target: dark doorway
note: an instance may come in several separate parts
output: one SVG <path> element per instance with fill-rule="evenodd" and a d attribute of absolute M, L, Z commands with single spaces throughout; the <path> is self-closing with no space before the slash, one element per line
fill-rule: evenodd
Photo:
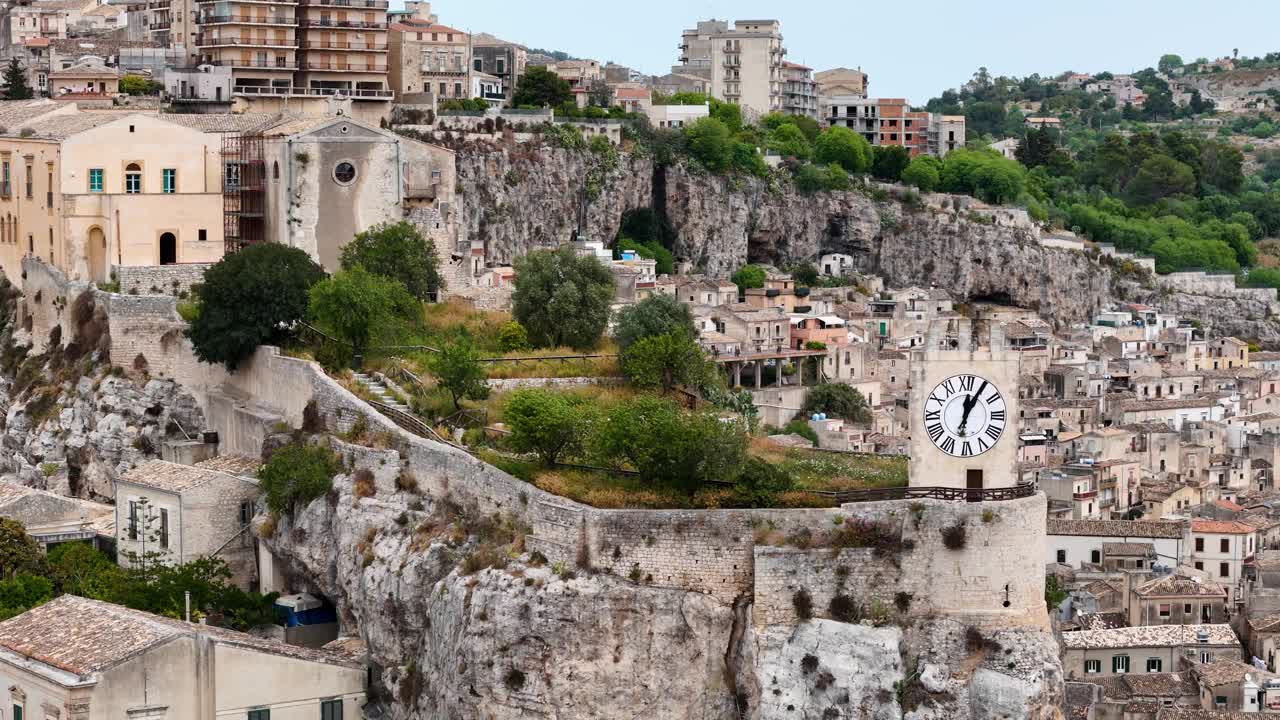
<path fill-rule="evenodd" d="M 168 232 L 164 232 L 160 237 L 160 264 L 163 265 L 175 264 L 177 262 L 176 239 L 175 234 Z"/>
<path fill-rule="evenodd" d="M 969 491 L 968 496 L 968 502 L 977 502 L 981 500 L 981 492 L 984 487 L 984 482 L 983 471 L 979 469 L 971 469 L 966 471 L 966 487 Z"/>

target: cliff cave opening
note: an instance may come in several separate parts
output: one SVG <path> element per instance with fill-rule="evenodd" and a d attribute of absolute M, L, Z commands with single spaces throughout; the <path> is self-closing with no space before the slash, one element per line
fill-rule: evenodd
<path fill-rule="evenodd" d="M 1009 306 L 1014 306 L 1018 304 L 1013 299 L 1009 293 L 1001 291 L 996 292 L 976 293 L 968 296 L 967 302 L 972 304 L 979 303 Z"/>

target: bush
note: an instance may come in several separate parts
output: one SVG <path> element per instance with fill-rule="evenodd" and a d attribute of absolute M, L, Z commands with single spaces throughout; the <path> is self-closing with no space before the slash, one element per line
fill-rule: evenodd
<path fill-rule="evenodd" d="M 766 280 L 766 274 L 763 269 L 755 265 L 745 265 L 737 271 L 731 276 L 731 281 L 738 286 L 740 292 L 747 290 L 745 289 L 763 288 Z"/>
<path fill-rule="evenodd" d="M 820 662 L 819 658 L 812 654 L 806 654 L 802 657 L 800 665 L 802 673 L 806 675 L 816 672 L 819 666 Z"/>
<path fill-rule="evenodd" d="M 265 495 L 268 509 L 277 514 L 291 512 L 296 505 L 308 503 L 323 496 L 331 490 L 333 477 L 337 474 L 339 467 L 337 459 L 329 449 L 316 445 L 294 444 L 277 449 L 262 468 L 259 477 L 259 481 Z"/>
<path fill-rule="evenodd" d="M 871 414 L 865 399 L 859 391 L 848 385 L 841 383 L 822 383 L 810 388 L 806 395 L 800 411 L 800 418 L 809 418 L 815 413 L 824 413 L 831 417 L 845 420 L 851 423 L 863 423 L 871 421 Z"/>
<path fill-rule="evenodd" d="M 362 498 L 373 497 L 376 493 L 376 488 L 373 472 L 366 468 L 361 468 L 354 473 L 353 478 L 353 496 L 358 499 Z"/>
<path fill-rule="evenodd" d="M 594 406 L 581 397 L 542 388 L 523 388 L 512 393 L 503 410 L 503 417 L 511 433 L 507 438 L 508 443 L 515 451 L 536 453 L 547 465 L 553 465 L 565 454 L 575 454 L 581 451 L 586 436 L 591 427 Z"/>
<path fill-rule="evenodd" d="M 499 329 L 498 340 L 499 350 L 503 353 L 527 350 L 529 348 L 528 335 L 523 326 L 515 321 L 508 321 Z"/>
<path fill-rule="evenodd" d="M 832 618 L 838 621 L 848 623 L 857 623 L 861 621 L 863 616 L 863 611 L 860 605 L 851 597 L 843 594 L 835 594 L 829 604 L 829 612 Z"/>
<path fill-rule="evenodd" d="M 793 181 L 800 192 L 810 194 L 823 191 L 844 191 L 850 189 L 851 183 L 848 173 L 838 164 L 832 163 L 825 166 L 817 166 L 810 164 L 803 165 L 793 174 Z"/>
<path fill-rule="evenodd" d="M 530 340 L 536 347 L 555 347 L 568 346 L 578 350 L 588 350 L 594 348 L 608 325 L 610 310 L 614 297 L 614 285 L 611 272 L 593 257 L 578 257 L 569 246 L 555 251 L 536 251 L 528 253 L 515 261 L 516 278 L 513 299 L 513 316 L 527 331 Z"/>
<path fill-rule="evenodd" d="M 714 374 L 700 345 L 685 330 L 676 330 L 663 335 L 644 337 L 633 343 L 622 356 L 622 369 L 632 384 L 639 388 L 658 389 L 667 392 L 678 386 L 700 387 Z"/>
<path fill-rule="evenodd" d="M 794 594 L 792 599 L 795 612 L 797 616 L 800 620 L 805 621 L 812 619 L 813 615 L 813 607 L 812 598 L 808 591 L 804 589 L 800 589 Z"/>
<path fill-rule="evenodd" d="M 224 365 L 232 371 L 262 344 L 280 344 L 306 315 L 310 288 L 324 277 L 324 271 L 302 250 L 275 243 L 258 243 L 226 256 L 206 271 L 200 292 L 201 310 L 187 330 L 197 357 L 204 362 Z"/>
<path fill-rule="evenodd" d="M 309 315 L 319 327 L 349 344 L 356 355 L 363 354 L 376 342 L 393 342 L 420 313 L 420 305 L 398 280 L 373 273 L 360 265 L 355 265 L 317 283 L 310 290 Z"/>
<path fill-rule="evenodd" d="M 423 301 L 435 301 L 442 284 L 438 266 L 439 262 L 433 242 L 424 236 L 415 225 L 406 220 L 393 223 L 381 223 L 355 235 L 343 248 L 341 254 L 341 266 L 346 270 L 360 265 L 373 274 L 399 281 L 411 296 Z"/>
<path fill-rule="evenodd" d="M 746 465 L 735 483 L 735 495 L 738 502 L 746 507 L 761 508 L 774 506 L 779 495 L 793 489 L 794 479 L 777 465 L 752 457 L 747 460 Z"/>
<path fill-rule="evenodd" d="M 692 338 L 696 336 L 695 325 L 688 305 L 669 295 L 657 294 L 623 308 L 618 314 L 614 328 L 613 335 L 620 352 L 625 354 L 632 344 L 641 339 L 664 335 L 674 332 L 680 332 Z"/>
<path fill-rule="evenodd" d="M 945 547 L 951 550 L 960 550 L 964 548 L 967 542 L 966 529 L 964 525 L 960 523 L 944 528 L 941 531 Z"/>
<path fill-rule="evenodd" d="M 797 417 L 789 422 L 782 430 L 783 434 L 794 434 L 805 438 L 811 442 L 814 446 L 818 446 L 819 440 L 817 433 L 809 424 L 807 420 L 803 417 Z"/>
<path fill-rule="evenodd" d="M 455 341 L 444 345 L 439 352 L 432 355 L 429 361 L 430 370 L 437 380 L 438 384 L 450 393 L 455 409 L 461 410 L 461 399 L 483 400 L 489 396 L 489 389 L 486 381 L 487 375 L 481 363 L 479 350 L 466 338 L 460 338 Z"/>
<path fill-rule="evenodd" d="M 872 146 L 859 134 L 848 128 L 837 126 L 826 130 L 819 135 L 815 143 L 814 158 L 817 163 L 824 165 L 835 163 L 851 174 L 864 174 L 870 171 L 872 167 L 873 153 Z"/>

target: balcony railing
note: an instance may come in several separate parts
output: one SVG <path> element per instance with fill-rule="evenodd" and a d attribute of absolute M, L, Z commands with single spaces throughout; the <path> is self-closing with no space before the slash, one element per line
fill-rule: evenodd
<path fill-rule="evenodd" d="M 297 47 L 296 42 L 289 39 L 241 37 L 217 37 L 201 33 L 197 35 L 196 43 L 198 47 L 233 46 L 242 47 L 266 47 L 286 49 L 292 49 Z"/>
<path fill-rule="evenodd" d="M 200 18 L 199 23 L 204 24 L 222 24 L 226 23 L 295 26 L 298 22 L 296 17 L 238 15 L 232 14 L 230 15 L 207 15 Z"/>
<path fill-rule="evenodd" d="M 383 73 L 387 72 L 387 65 L 374 65 L 359 63 L 360 64 L 338 61 L 323 61 L 309 60 L 302 63 L 303 68 L 307 70 L 339 71 L 354 72 L 378 72 Z"/>
<path fill-rule="evenodd" d="M 157 21 L 153 21 L 148 24 L 149 30 L 165 30 L 171 28 L 171 22 L 168 20 L 161 20 Z"/>
<path fill-rule="evenodd" d="M 331 96 L 341 94 L 351 97 L 368 98 L 391 98 L 395 95 L 392 90 L 380 89 L 308 88 L 291 86 L 272 86 L 238 85 L 233 88 L 233 94 L 259 96 Z"/>
<path fill-rule="evenodd" d="M 339 20 L 331 18 L 302 18 L 300 24 L 304 27 L 318 27 L 348 29 L 384 29 L 388 26 L 385 21 L 367 21 Z"/>
<path fill-rule="evenodd" d="M 252 59 L 230 58 L 220 58 L 202 61 L 202 63 L 217 66 L 258 68 L 279 69 L 296 69 L 297 63 L 284 59 Z"/>
<path fill-rule="evenodd" d="M 299 4 L 305 6 L 340 7 L 368 8 L 373 9 L 381 9 L 386 10 L 389 6 L 388 0 L 300 0 Z"/>
<path fill-rule="evenodd" d="M 828 491 L 815 491 L 814 494 L 833 499 L 837 503 L 870 502 L 909 499 L 931 499 L 955 501 L 982 502 L 1011 500 L 1033 496 L 1039 491 L 1034 484 L 1027 483 L 1011 487 L 997 488 L 972 489 L 945 487 L 896 487 L 832 492 Z"/>
<path fill-rule="evenodd" d="M 326 49 L 360 51 L 386 51 L 388 47 L 387 43 L 372 43 L 360 41 L 356 41 L 321 39 L 313 39 L 305 37 L 299 38 L 300 47 L 307 49 Z M 460 68 L 455 73 L 462 73 L 466 71 Z"/>
<path fill-rule="evenodd" d="M 1097 491 L 1093 490 L 1087 492 L 1073 493 L 1073 500 L 1080 501 L 1091 500 L 1097 496 Z"/>

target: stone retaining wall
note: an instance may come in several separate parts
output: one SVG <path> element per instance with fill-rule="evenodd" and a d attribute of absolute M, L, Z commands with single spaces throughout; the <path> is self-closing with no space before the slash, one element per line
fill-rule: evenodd
<path fill-rule="evenodd" d="M 210 263 L 185 263 L 155 266 L 119 266 L 114 270 L 120 285 L 120 292 L 127 294 L 179 296 L 189 292 L 192 285 L 203 282 L 204 273 L 213 265 Z"/>

